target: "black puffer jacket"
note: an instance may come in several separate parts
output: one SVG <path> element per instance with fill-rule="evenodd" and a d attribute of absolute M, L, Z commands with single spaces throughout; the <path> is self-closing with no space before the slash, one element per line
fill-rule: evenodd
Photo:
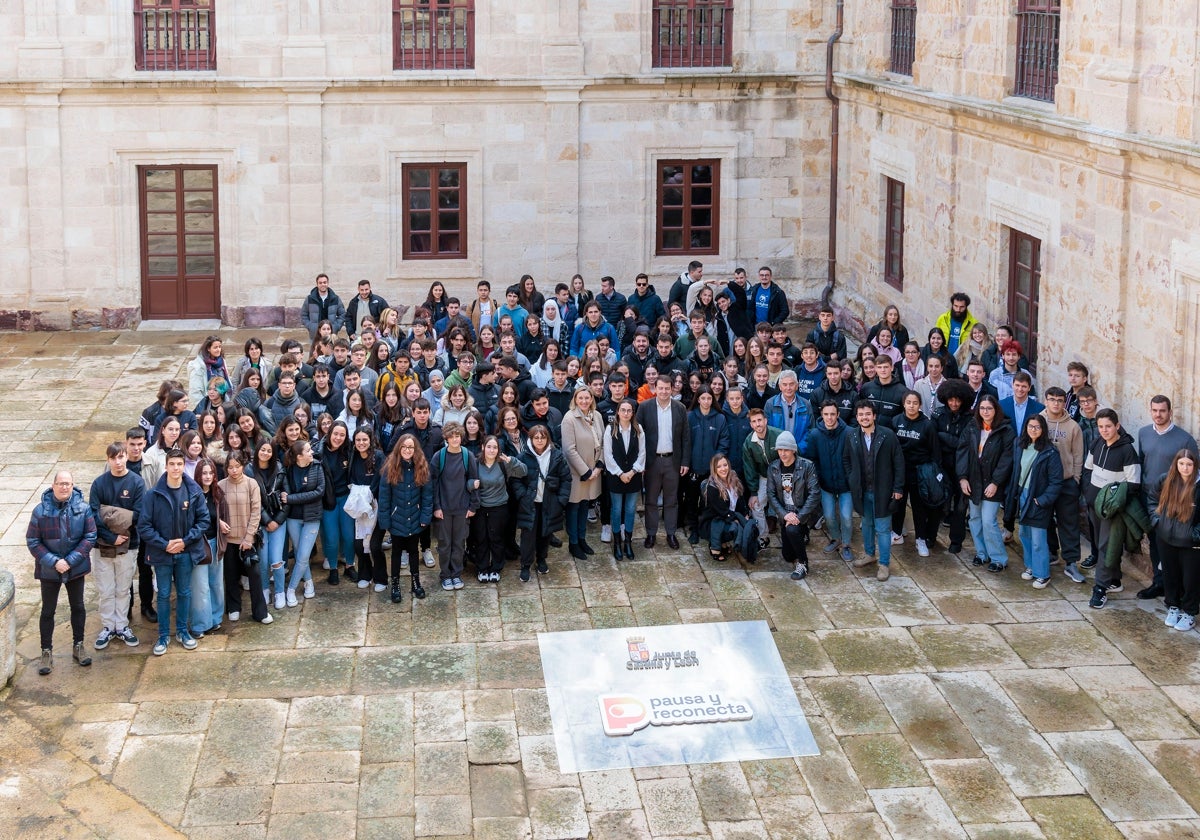
<path fill-rule="evenodd" d="M 320 460 L 314 458 L 308 467 L 293 466 L 285 469 L 287 499 L 288 519 L 299 520 L 306 522 L 317 522 L 321 519 L 325 480 L 324 472 Z"/>
<path fill-rule="evenodd" d="M 571 495 L 572 478 L 570 468 L 561 450 L 553 446 L 544 480 L 542 518 L 540 536 L 547 536 L 563 529 L 565 522 L 565 507 Z M 519 457 L 528 470 L 525 477 L 514 481 L 513 490 L 518 501 L 517 526 L 522 529 L 533 529 L 535 522 L 535 501 L 540 473 L 537 457 L 527 443 Z"/>
<path fill-rule="evenodd" d="M 977 505 L 984 501 L 984 489 L 989 484 L 995 484 L 998 492 L 989 500 L 1003 504 L 1013 469 L 1015 432 L 1010 424 L 1004 423 L 991 431 L 980 452 L 981 429 L 977 423 L 969 423 L 959 441 L 956 464 L 956 474 L 960 480 L 966 478 L 970 486 L 970 500 Z"/>

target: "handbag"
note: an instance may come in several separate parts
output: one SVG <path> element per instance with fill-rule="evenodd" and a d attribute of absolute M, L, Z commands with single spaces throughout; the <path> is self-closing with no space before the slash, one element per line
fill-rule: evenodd
<path fill-rule="evenodd" d="M 206 538 L 202 540 L 204 552 L 203 558 L 197 561 L 195 565 L 209 565 L 213 563 L 214 559 L 213 551 L 210 541 Z"/>
<path fill-rule="evenodd" d="M 248 549 L 240 549 L 241 571 L 243 575 L 248 575 L 251 570 L 258 564 L 259 560 L 257 550 L 254 546 Z"/>

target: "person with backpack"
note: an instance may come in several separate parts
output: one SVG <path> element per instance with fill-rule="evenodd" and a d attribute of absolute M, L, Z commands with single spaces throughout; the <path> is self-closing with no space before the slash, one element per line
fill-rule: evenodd
<path fill-rule="evenodd" d="M 443 590 L 450 591 L 464 588 L 461 576 L 470 520 L 478 511 L 480 485 L 477 460 L 462 447 L 463 429 L 460 424 L 452 422 L 441 429 L 445 445 L 435 454 L 431 474 L 434 492 L 434 518 L 440 566 L 440 577 Z"/>
<path fill-rule="evenodd" d="M 813 462 L 799 456 L 800 449 L 792 433 L 785 431 L 780 434 L 775 444 L 777 458 L 767 468 L 766 485 L 767 503 L 769 510 L 779 523 L 784 562 L 794 564 L 790 579 L 799 581 L 807 577 L 809 561 L 806 548 L 807 533 L 820 503 L 820 490 Z"/>

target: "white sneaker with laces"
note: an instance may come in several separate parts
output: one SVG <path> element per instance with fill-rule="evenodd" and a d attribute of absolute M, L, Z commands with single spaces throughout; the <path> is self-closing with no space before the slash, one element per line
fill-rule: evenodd
<path fill-rule="evenodd" d="M 1034 576 L 1031 570 L 1025 569 L 1021 575 L 1021 579 L 1027 581 L 1033 580 Z"/>
<path fill-rule="evenodd" d="M 612 530 L 611 525 L 603 525 L 601 531 L 601 541 L 604 543 L 611 543 L 612 539 Z"/>
<path fill-rule="evenodd" d="M 1173 628 L 1178 620 L 1180 613 L 1179 608 L 1173 606 L 1168 609 L 1164 624 L 1169 628 Z"/>
<path fill-rule="evenodd" d="M 927 545 L 926 541 L 922 539 L 917 539 L 915 542 L 918 555 L 922 557 L 927 557 L 931 555 Z"/>
<path fill-rule="evenodd" d="M 289 589 L 286 593 L 286 603 L 287 607 L 295 607 L 299 604 L 294 589 Z"/>
<path fill-rule="evenodd" d="M 287 601 L 285 594 L 282 592 L 277 592 L 274 597 L 274 605 L 275 609 L 280 610 L 284 609 Z M 293 599 L 294 601 L 294 594 Z"/>
<path fill-rule="evenodd" d="M 891 544 L 896 545 L 903 544 L 904 540 L 904 536 L 901 534 L 893 532 L 891 539 Z"/>
<path fill-rule="evenodd" d="M 361 589 L 366 589 L 371 585 L 371 581 L 364 578 L 360 578 L 357 583 L 357 587 Z"/>
<path fill-rule="evenodd" d="M 425 566 L 431 568 L 437 564 L 433 553 L 431 549 L 426 549 L 424 553 L 424 562 Z"/>
<path fill-rule="evenodd" d="M 240 618 L 240 612 L 235 611 L 228 613 L 228 617 L 229 621 L 233 622 L 237 622 Z"/>
<path fill-rule="evenodd" d="M 315 590 L 313 581 L 311 579 L 304 581 L 304 598 L 309 599 L 315 597 Z"/>
<path fill-rule="evenodd" d="M 1194 617 L 1186 613 L 1181 613 L 1174 626 L 1175 631 L 1187 632 L 1193 629 L 1195 625 L 1195 621 Z"/>
<path fill-rule="evenodd" d="M 386 590 L 387 586 L 383 583 L 375 583 L 373 588 L 376 593 L 382 592 Z"/>

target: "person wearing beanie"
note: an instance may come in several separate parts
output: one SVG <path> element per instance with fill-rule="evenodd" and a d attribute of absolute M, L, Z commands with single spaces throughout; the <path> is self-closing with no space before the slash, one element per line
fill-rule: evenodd
<path fill-rule="evenodd" d="M 776 458 L 767 469 L 766 493 L 768 510 L 779 521 L 784 562 L 795 564 L 791 579 L 800 581 L 808 575 L 808 558 L 805 544 L 808 530 L 820 503 L 820 491 L 813 463 L 799 456 L 800 448 L 794 435 L 785 430 L 777 438 L 775 444 Z"/>

